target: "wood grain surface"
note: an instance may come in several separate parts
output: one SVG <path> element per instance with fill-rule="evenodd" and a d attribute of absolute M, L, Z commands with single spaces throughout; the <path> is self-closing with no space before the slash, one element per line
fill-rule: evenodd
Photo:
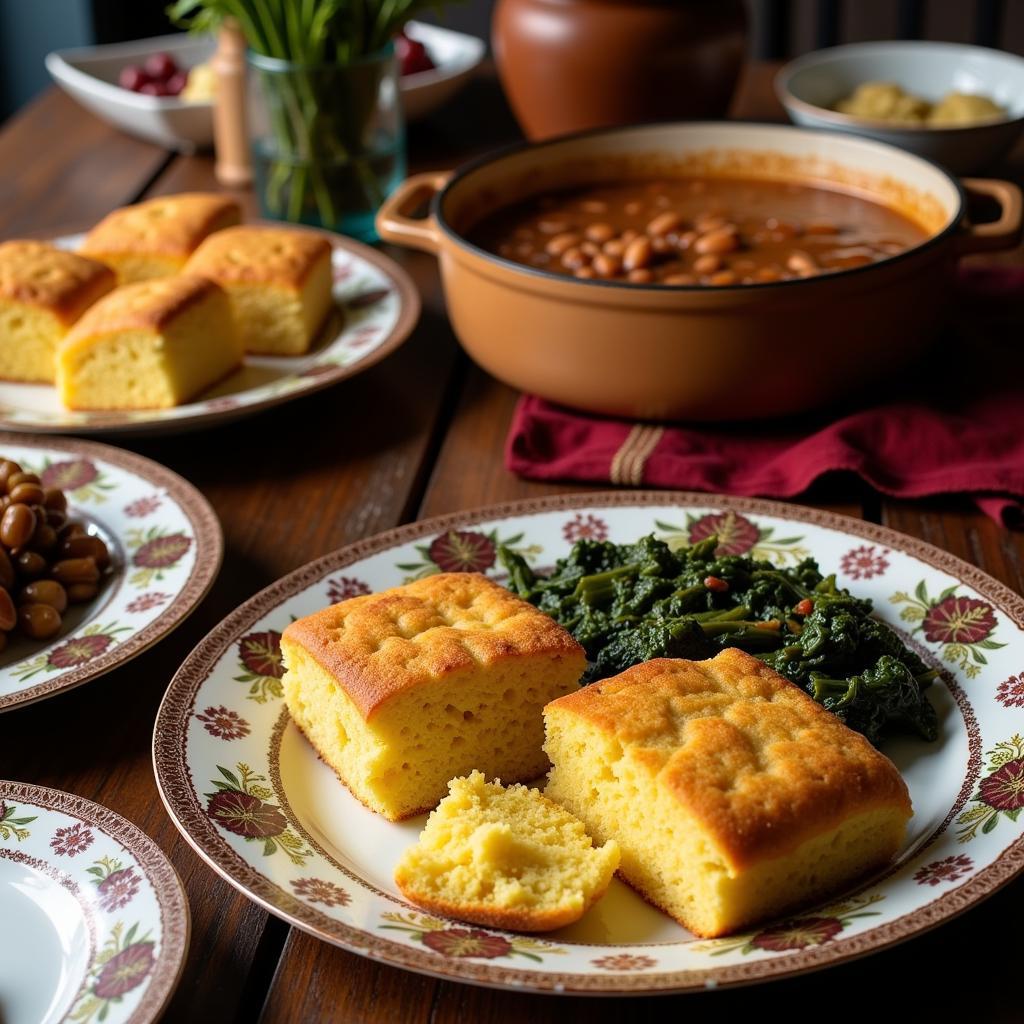
<path fill-rule="evenodd" d="M 196 642 L 239 603 L 284 573 L 333 548 L 416 518 L 507 500 L 585 488 L 531 483 L 513 477 L 503 468 L 502 451 L 516 394 L 467 362 L 447 325 L 436 265 L 428 256 L 386 248 L 412 275 L 424 298 L 423 318 L 407 345 L 369 372 L 325 392 L 241 422 L 196 434 L 124 444 L 183 474 L 204 492 L 222 520 L 226 542 L 224 569 L 206 602 L 175 634 L 126 667 L 64 696 L 0 717 L 0 777 L 63 788 L 107 805 L 139 825 L 167 852 L 185 883 L 194 922 L 185 975 L 165 1018 L 169 1022 L 366 1022 L 370 1024 L 553 1024 L 567 1019 L 600 1022 L 759 1018 L 776 1013 L 861 1021 L 874 1016 L 898 988 L 912 997 L 914 1016 L 933 1019 L 1020 1020 L 1015 984 L 1019 945 L 1011 924 L 1024 908 L 1024 883 L 1018 882 L 954 923 L 905 945 L 823 973 L 753 988 L 675 998 L 573 999 L 492 991 L 407 974 L 321 943 L 269 916 L 225 883 L 199 860 L 166 815 L 156 793 L 150 758 L 151 729 L 156 708 L 171 675 Z M 215 187 L 209 157 L 179 157 L 111 130 L 61 94 L 52 90 L 9 122 L 0 133 L 0 238 L 83 226 L 114 207 L 151 195 Z M 838 476 L 801 498 L 804 503 L 878 521 L 936 544 L 972 562 L 1019 592 L 1024 588 L 1024 541 L 957 499 L 898 502 L 880 499 L 851 478 Z M 410 130 L 410 158 L 414 170 L 448 167 L 517 135 L 492 75 L 487 73 L 445 111 Z M 746 75 L 733 112 L 750 120 L 781 117 L 770 86 L 772 68 L 755 64 Z M 251 214 L 256 212 L 252 193 L 238 193 Z M 1007 169 L 1020 178 L 1021 151 Z"/>

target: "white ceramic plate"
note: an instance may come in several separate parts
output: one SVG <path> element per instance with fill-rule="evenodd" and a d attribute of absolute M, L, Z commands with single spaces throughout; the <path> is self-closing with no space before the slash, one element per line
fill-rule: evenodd
<path fill-rule="evenodd" d="M 174 97 L 152 97 L 124 89 L 117 84 L 121 69 L 128 65 L 143 63 L 150 54 L 164 51 L 172 55 L 179 66 L 187 69 L 211 59 L 216 45 L 210 36 L 170 35 L 122 43 L 54 51 L 45 58 L 47 70 L 58 85 L 90 111 L 117 128 L 157 144 L 189 154 L 213 144 L 213 103 L 193 103 Z M 476 37 L 412 20 L 405 28 L 409 36 L 423 43 L 436 66 L 431 70 L 400 77 L 399 87 L 407 120 L 414 121 L 426 116 L 448 101 L 470 78 L 486 52 L 484 42 Z"/>
<path fill-rule="evenodd" d="M 63 489 L 69 501 L 69 515 L 103 538 L 112 554 L 112 569 L 94 602 L 69 609 L 60 635 L 45 644 L 14 637 L 0 655 L 0 711 L 13 709 L 88 682 L 130 660 L 176 628 L 198 605 L 217 576 L 224 545 L 218 518 L 203 496 L 182 478 L 149 459 L 105 445 L 75 440 L 34 438 L 0 433 L 0 457 L 11 458 L 42 477 L 44 485 Z"/>
<path fill-rule="evenodd" d="M 177 875 L 158 847 L 136 827 L 110 810 L 76 796 L 41 787 L 0 780 L 0 916 L 4 937 L 0 962 L 0 1013 L 5 1024 L 56 1024 L 59 1020 L 85 1024 L 146 1024 L 157 1019 L 177 983 L 188 945 L 189 919 L 186 899 Z"/>
<path fill-rule="evenodd" d="M 63 407 L 53 386 L 0 381 L 0 428 L 28 432 L 142 435 L 185 432 L 240 418 L 319 390 L 364 371 L 401 346 L 419 318 L 420 302 L 416 288 L 402 269 L 390 259 L 367 246 L 335 234 L 321 232 L 333 245 L 334 294 L 336 306 L 309 353 L 295 357 L 245 355 L 243 368 L 190 402 L 171 409 L 115 412 L 73 412 Z M 56 238 L 55 245 L 76 250 L 84 235 Z"/>
<path fill-rule="evenodd" d="M 965 562 L 888 529 L 821 512 L 769 502 L 698 495 L 631 493 L 542 499 L 415 524 L 342 549 L 285 577 L 234 612 L 201 643 L 176 674 L 157 716 L 153 754 L 161 794 L 177 825 L 200 854 L 231 883 L 280 917 L 330 942 L 394 965 L 453 979 L 514 988 L 582 993 L 692 990 L 798 973 L 870 952 L 935 926 L 995 890 L 1020 870 L 1024 766 L 1024 600 Z M 281 699 L 278 635 L 291 620 L 347 597 L 441 570 L 473 569 L 495 574 L 495 544 L 511 544 L 537 565 L 550 565 L 582 536 L 629 542 L 651 531 L 671 541 L 689 542 L 717 532 L 727 552 L 747 552 L 787 565 L 811 553 L 857 594 L 873 598 L 877 614 L 904 632 L 943 677 L 929 692 L 938 712 L 941 736 L 933 745 L 906 738 L 885 745 L 910 786 L 915 812 L 895 866 L 868 885 L 757 931 L 717 941 L 699 941 L 618 881 L 579 923 L 540 939 L 461 924 L 423 913 L 400 898 L 391 876 L 402 850 L 416 839 L 424 817 L 394 825 L 368 811 L 350 795 L 292 725 Z"/>

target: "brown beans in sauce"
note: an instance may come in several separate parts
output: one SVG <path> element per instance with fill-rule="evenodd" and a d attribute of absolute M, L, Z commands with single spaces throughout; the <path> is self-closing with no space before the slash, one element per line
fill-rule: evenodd
<path fill-rule="evenodd" d="M 96 583 L 101 575 L 94 559 L 90 557 L 80 557 L 63 559 L 55 563 L 50 570 L 54 579 L 61 583 L 66 585 L 78 583 Z"/>
<path fill-rule="evenodd" d="M 555 236 L 549 241 L 545 247 L 546 252 L 550 255 L 555 256 L 560 256 L 565 252 L 578 244 L 581 240 L 579 235 L 571 232 L 567 232 Z"/>
<path fill-rule="evenodd" d="M 58 581 L 41 579 L 29 583 L 21 589 L 18 598 L 19 604 L 30 603 L 38 603 L 50 605 L 59 613 L 63 613 L 66 609 L 68 604 L 68 596 L 64 587 Z M 13 624 L 9 627 L 4 627 L 0 623 L 0 628 L 13 628 Z"/>
<path fill-rule="evenodd" d="M 587 238 L 592 241 L 601 244 L 611 241 L 616 235 L 615 229 L 611 225 L 602 222 L 589 226 L 585 232 Z"/>
<path fill-rule="evenodd" d="M 21 605 L 18 610 L 18 625 L 21 632 L 31 639 L 38 640 L 46 640 L 51 638 L 59 632 L 62 622 L 60 614 L 52 605 L 37 603 Z"/>
<path fill-rule="evenodd" d="M 39 484 L 27 481 L 18 484 L 9 491 L 9 496 L 12 503 L 35 504 L 42 504 L 45 496 L 43 489 Z"/>
<path fill-rule="evenodd" d="M 7 547 L 12 549 L 21 548 L 32 538 L 36 527 L 36 515 L 27 504 L 17 503 L 8 506 L 0 519 L 0 541 Z"/>
<path fill-rule="evenodd" d="M 643 236 L 637 236 L 627 246 L 623 258 L 623 267 L 628 271 L 646 268 L 652 260 L 653 252 L 650 238 Z"/>
<path fill-rule="evenodd" d="M 738 229 L 733 225 L 727 224 L 699 236 L 693 244 L 693 250 L 699 254 L 722 254 L 735 251 L 740 248 Z"/>
<path fill-rule="evenodd" d="M 21 470 L 20 471 L 11 473 L 7 479 L 6 486 L 8 493 L 12 492 L 16 486 L 22 483 L 32 483 L 37 485 L 41 483 L 40 477 L 32 473 Z"/>
<path fill-rule="evenodd" d="M 60 545 L 60 558 L 73 558 L 92 557 L 100 568 L 105 568 L 109 563 L 109 552 L 104 542 L 98 537 L 91 535 L 79 535 L 65 539 Z"/>
<path fill-rule="evenodd" d="M 8 591 L 4 590 L 0 590 L 0 630 L 7 632 L 14 628 L 17 622 L 17 612 L 13 601 Z"/>
<path fill-rule="evenodd" d="M 0 546 L 0 585 L 9 590 L 14 586 L 16 576 L 13 564 L 7 551 Z"/>
<path fill-rule="evenodd" d="M 91 600 L 97 596 L 99 588 L 97 584 L 93 583 L 76 583 L 66 586 L 66 590 L 69 603 L 74 604 L 86 602 Z"/>
<path fill-rule="evenodd" d="M 737 276 L 732 270 L 723 270 L 708 276 L 707 283 L 714 286 L 726 286 L 736 284 L 738 280 Z"/>
<path fill-rule="evenodd" d="M 726 283 L 767 284 L 845 270 L 895 256 L 925 240 L 925 231 L 904 215 L 858 196 L 810 186 L 727 178 L 684 178 L 580 187 L 518 203 L 490 214 L 469 235 L 488 251 L 512 256 L 522 262 L 585 279 L 617 280 L 640 284 Z M 5 476 L 18 476 L 0 461 L 0 490 Z M 520 255 L 521 245 L 532 250 L 528 256 Z M 550 263 L 538 255 L 556 257 Z"/>
<path fill-rule="evenodd" d="M 47 570 L 48 566 L 47 559 L 38 552 L 26 550 L 16 556 L 15 563 L 18 575 L 23 579 L 34 579 L 43 575 Z"/>
<path fill-rule="evenodd" d="M 561 257 L 562 265 L 568 269 L 573 270 L 578 270 L 588 263 L 588 258 L 581 248 L 577 246 L 569 249 L 564 252 Z"/>
<path fill-rule="evenodd" d="M 610 255 L 606 253 L 602 253 L 594 257 L 592 264 L 593 270 L 600 276 L 604 278 L 610 278 L 616 276 L 622 268 L 622 262 L 618 257 Z"/>
<path fill-rule="evenodd" d="M 6 490 L 11 476 L 22 473 L 22 469 L 20 465 L 12 460 L 4 459 L 0 459 L 0 489 Z"/>
<path fill-rule="evenodd" d="M 56 530 L 48 522 L 42 521 L 37 515 L 37 523 L 35 531 L 30 542 L 32 549 L 41 553 L 46 554 L 53 550 L 57 544 L 57 537 Z"/>
<path fill-rule="evenodd" d="M 693 267 L 694 271 L 699 274 L 709 274 L 714 273 L 721 269 L 723 265 L 721 257 L 716 254 L 709 254 L 700 255 L 694 262 Z"/>

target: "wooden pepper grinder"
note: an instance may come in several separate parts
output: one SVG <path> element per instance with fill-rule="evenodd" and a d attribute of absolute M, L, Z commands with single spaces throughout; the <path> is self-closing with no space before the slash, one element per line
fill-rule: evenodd
<path fill-rule="evenodd" d="M 232 18 L 225 18 L 219 31 L 217 49 L 212 62 L 215 75 L 214 130 L 215 158 L 215 174 L 219 183 L 230 187 L 249 186 L 253 179 L 246 116 L 246 41 L 236 20 Z"/>

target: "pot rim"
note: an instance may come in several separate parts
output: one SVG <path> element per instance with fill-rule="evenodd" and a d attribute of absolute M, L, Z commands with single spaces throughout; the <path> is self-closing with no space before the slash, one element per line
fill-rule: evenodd
<path fill-rule="evenodd" d="M 789 287 L 810 286 L 888 268 L 917 257 L 940 244 L 958 230 L 966 209 L 966 193 L 959 179 L 938 162 L 879 140 L 850 135 L 850 139 L 866 145 L 894 151 L 897 155 L 929 165 L 949 181 L 957 197 L 957 204 L 945 228 L 904 252 L 870 264 L 838 270 L 814 277 L 709 287 L 702 284 L 687 285 L 639 284 L 624 281 L 576 278 L 520 263 L 490 252 L 471 242 L 456 231 L 442 213 L 446 197 L 476 170 L 528 150 L 540 150 L 565 143 L 599 136 L 663 128 L 683 128 L 691 126 L 718 125 L 734 128 L 768 128 L 820 137 L 826 141 L 835 141 L 835 131 L 766 122 L 703 119 L 699 120 L 657 122 L 589 129 L 534 142 L 527 140 L 504 145 L 458 166 L 443 188 L 435 193 L 431 201 L 431 213 L 444 235 L 463 251 L 504 268 L 544 282 L 555 282 L 569 286 L 624 290 L 631 294 L 650 292 L 658 294 L 723 294 L 781 289 Z"/>

